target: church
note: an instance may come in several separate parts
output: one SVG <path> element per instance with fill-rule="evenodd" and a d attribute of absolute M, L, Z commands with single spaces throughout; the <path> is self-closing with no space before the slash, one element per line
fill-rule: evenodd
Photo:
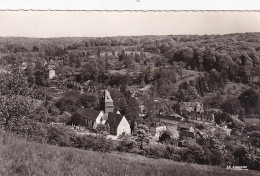
<path fill-rule="evenodd" d="M 110 134 L 113 135 L 119 136 L 120 135 L 131 135 L 131 130 L 130 125 L 125 116 L 121 115 L 119 111 L 115 112 L 113 101 L 108 90 L 105 90 L 100 100 L 100 111 L 95 110 L 91 109 L 83 108 L 78 109 L 72 116 L 71 118 L 71 122 L 75 125 L 79 125 L 84 126 L 89 129 L 91 130 L 95 130 L 98 124 L 103 124 L 108 126 L 110 131 Z"/>

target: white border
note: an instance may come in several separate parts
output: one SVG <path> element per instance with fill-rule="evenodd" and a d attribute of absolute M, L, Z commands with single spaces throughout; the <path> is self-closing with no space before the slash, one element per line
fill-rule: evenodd
<path fill-rule="evenodd" d="M 260 0 L 0 0 L 0 10 L 255 10 L 260 11 Z"/>

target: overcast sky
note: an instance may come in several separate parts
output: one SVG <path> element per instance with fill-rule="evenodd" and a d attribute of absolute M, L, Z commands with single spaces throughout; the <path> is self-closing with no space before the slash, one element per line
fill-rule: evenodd
<path fill-rule="evenodd" d="M 222 34 L 233 33 L 256 32 L 260 32 L 260 12 L 176 12 L 121 12 L 71 11 L 0 11 L 0 36 L 42 37 L 93 37 L 116 36 L 145 35 L 167 35 L 190 34 Z"/>

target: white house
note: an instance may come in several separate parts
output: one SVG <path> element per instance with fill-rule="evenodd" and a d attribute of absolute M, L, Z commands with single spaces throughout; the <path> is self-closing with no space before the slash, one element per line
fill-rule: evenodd
<path fill-rule="evenodd" d="M 109 126 L 110 130 L 110 134 L 118 136 L 121 135 L 131 135 L 131 130 L 130 125 L 125 117 L 126 116 L 124 116 L 120 114 L 110 112 L 108 115 L 108 120 L 107 118 L 106 124 Z"/>
<path fill-rule="evenodd" d="M 49 79 L 53 79 L 55 76 L 55 70 L 54 69 L 50 69 L 49 72 Z"/>

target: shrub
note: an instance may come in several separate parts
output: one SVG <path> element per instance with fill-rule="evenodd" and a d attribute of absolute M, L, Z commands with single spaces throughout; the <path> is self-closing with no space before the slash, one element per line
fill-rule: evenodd
<path fill-rule="evenodd" d="M 150 145 L 146 147 L 145 148 L 145 154 L 154 158 L 166 158 L 167 156 L 166 157 L 167 152 L 166 151 L 166 147 L 163 145 Z"/>
<path fill-rule="evenodd" d="M 116 149 L 119 151 L 124 152 L 130 152 L 133 148 L 137 146 L 137 143 L 135 142 L 136 141 L 126 136 L 124 136 L 120 142 L 119 143 L 119 144 Z"/>
<path fill-rule="evenodd" d="M 54 145 L 65 146 L 72 146 L 72 142 L 71 138 L 76 134 L 73 134 L 71 131 L 70 132 L 68 127 L 59 125 L 49 125 L 47 129 L 47 143 Z"/>

